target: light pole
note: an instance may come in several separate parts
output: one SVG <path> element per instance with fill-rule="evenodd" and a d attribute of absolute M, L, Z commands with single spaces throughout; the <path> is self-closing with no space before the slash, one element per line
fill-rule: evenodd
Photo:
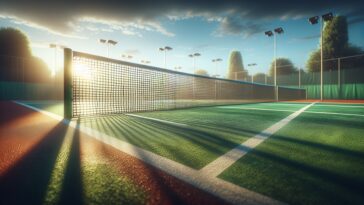
<path fill-rule="evenodd" d="M 112 40 L 108 39 L 110 40 L 103 39 L 99 39 L 99 43 L 104 44 L 108 45 L 107 46 L 107 56 L 109 59 L 109 46 L 112 45 L 114 46 L 118 43 L 116 41 Z"/>
<path fill-rule="evenodd" d="M 202 55 L 199 53 L 193 53 L 195 54 L 190 54 L 187 56 L 193 59 L 193 74 L 195 74 L 196 64 L 196 58 Z M 193 77 L 193 83 L 192 81 L 193 85 L 193 99 L 195 99 L 195 77 Z"/>
<path fill-rule="evenodd" d="M 265 36 L 266 35 L 269 37 L 273 36 L 274 38 L 274 81 L 275 91 L 275 95 L 276 101 L 278 101 L 278 97 L 277 80 L 277 70 L 276 53 L 276 35 L 279 34 L 283 34 L 284 32 L 283 28 L 281 27 L 279 27 L 274 29 L 274 33 L 270 30 L 265 32 Z"/>
<path fill-rule="evenodd" d="M 249 66 L 247 67 L 253 67 L 257 65 L 256 63 L 252 63 L 247 65 Z M 254 77 L 252 72 L 251 77 L 251 82 L 254 83 Z"/>
<path fill-rule="evenodd" d="M 52 75 L 51 73 L 53 80 L 54 92 L 57 96 L 58 92 L 56 90 L 56 78 L 57 62 L 57 49 L 64 49 L 65 47 L 65 46 L 58 44 L 54 43 L 50 43 L 52 44 L 49 44 L 49 48 L 54 49 L 54 66 L 52 70 Z M 24 72 L 23 73 L 24 75 Z"/>
<path fill-rule="evenodd" d="M 193 74 L 195 74 L 196 64 L 196 58 L 202 55 L 199 53 L 195 53 L 193 54 L 192 54 L 187 55 L 193 59 L 193 71 L 194 69 Z"/>
<path fill-rule="evenodd" d="M 122 54 L 121 57 L 122 58 L 126 60 L 129 60 L 133 58 L 133 56 L 132 55 Z"/>
<path fill-rule="evenodd" d="M 320 64 L 321 68 L 320 69 L 320 99 L 322 102 L 323 98 L 323 33 L 324 23 L 333 19 L 333 14 L 330 12 L 321 16 L 320 37 L 321 40 L 320 45 L 320 51 L 321 55 Z M 308 19 L 311 25 L 317 24 L 320 19 L 320 17 L 318 16 L 313 16 Z"/>
<path fill-rule="evenodd" d="M 159 48 L 159 51 L 164 51 L 164 65 L 165 69 L 167 69 L 166 60 L 166 55 L 167 51 L 173 50 L 172 49 L 172 48 L 168 46 L 163 47 Z"/>
<path fill-rule="evenodd" d="M 237 75 L 240 73 L 245 73 L 248 71 L 244 70 L 242 71 L 238 71 L 234 72 L 235 76 L 235 80 L 237 81 L 238 80 Z"/>
<path fill-rule="evenodd" d="M 141 63 L 145 64 L 149 64 L 151 62 L 148 60 L 141 60 Z"/>
<path fill-rule="evenodd" d="M 212 61 L 215 65 L 215 76 L 218 76 L 218 64 L 217 66 L 218 62 L 221 62 L 223 60 L 220 58 L 215 58 L 217 59 L 212 59 Z"/>

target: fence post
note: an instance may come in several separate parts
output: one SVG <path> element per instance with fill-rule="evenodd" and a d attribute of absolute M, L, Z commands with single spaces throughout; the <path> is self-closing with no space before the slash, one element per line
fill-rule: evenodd
<path fill-rule="evenodd" d="M 73 118 L 72 117 L 72 67 L 73 53 L 71 49 L 69 48 L 65 48 L 64 51 L 64 118 L 69 119 Z"/>
<path fill-rule="evenodd" d="M 299 88 L 301 88 L 301 69 L 299 69 L 299 74 L 298 72 L 299 76 Z"/>

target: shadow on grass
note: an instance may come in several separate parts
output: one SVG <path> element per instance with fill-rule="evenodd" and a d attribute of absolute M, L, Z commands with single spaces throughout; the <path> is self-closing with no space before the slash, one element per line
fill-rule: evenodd
<path fill-rule="evenodd" d="M 44 136 L 38 144 L 37 144 L 27 153 L 10 169 L 0 177 L 0 191 L 1 195 L 0 200 L 0 204 L 43 204 L 45 198 L 57 157 L 58 156 L 68 128 L 63 122 L 59 122 L 53 129 Z M 59 204 L 82 204 L 82 188 L 80 162 L 80 149 L 79 132 L 77 128 L 73 137 L 72 135 L 72 143 L 69 158 L 66 167 L 64 180 L 60 198 Z M 53 202 L 52 203 L 57 204 L 57 202 Z"/>
<path fill-rule="evenodd" d="M 74 136 L 72 137 L 72 141 L 68 161 L 66 167 L 62 190 L 61 192 L 59 204 L 83 204 L 83 190 L 81 170 L 80 145 L 80 123 L 78 119 L 76 128 L 74 130 Z"/>
<path fill-rule="evenodd" d="M 304 113 L 304 114 L 299 117 L 301 118 L 294 119 L 298 122 L 305 123 L 309 122 L 311 124 L 321 125 L 323 126 L 327 125 L 329 126 L 333 126 L 337 125 L 341 127 L 352 128 L 359 129 L 363 129 L 364 125 L 364 121 L 363 118 L 357 117 L 347 116 L 343 116 L 335 115 L 327 116 L 323 114 L 313 113 Z"/>
<path fill-rule="evenodd" d="M 281 135 L 273 135 L 275 136 L 270 139 L 275 140 L 283 141 L 300 145 L 306 146 L 310 148 L 313 148 L 321 150 L 328 152 L 345 155 L 350 157 L 354 157 L 360 159 L 364 159 L 364 150 L 361 152 L 354 151 L 338 147 L 324 144 L 312 142 L 295 138 L 283 136 Z"/>

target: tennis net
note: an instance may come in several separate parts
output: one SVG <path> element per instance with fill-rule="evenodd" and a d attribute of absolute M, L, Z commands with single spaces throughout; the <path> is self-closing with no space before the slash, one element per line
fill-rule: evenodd
<path fill-rule="evenodd" d="M 266 85 L 195 75 L 159 68 L 111 59 L 65 49 L 65 116 L 75 117 L 91 115 L 138 112 L 145 111 L 164 110 L 190 107 L 214 105 L 235 104 L 254 102 L 259 102 L 274 101 L 276 90 L 274 86 Z M 306 91 L 302 89 L 287 89 L 283 92 L 285 96 L 292 94 L 291 98 L 298 99 L 304 95 L 298 94 Z"/>

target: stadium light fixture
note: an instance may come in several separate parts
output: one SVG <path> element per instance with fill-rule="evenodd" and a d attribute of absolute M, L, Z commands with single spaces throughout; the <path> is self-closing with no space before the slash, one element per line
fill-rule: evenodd
<path fill-rule="evenodd" d="M 323 98 L 323 32 L 324 22 L 330 21 L 333 19 L 333 15 L 332 12 L 328 12 L 330 13 L 323 14 L 321 17 L 320 36 L 321 41 L 320 42 L 320 51 L 321 55 L 320 60 L 320 99 L 322 102 Z M 312 25 L 317 24 L 320 18 L 318 17 L 320 16 L 313 16 L 308 19 L 309 21 Z"/>
<path fill-rule="evenodd" d="M 141 63 L 145 64 L 149 64 L 151 62 L 148 60 L 141 60 Z"/>
<path fill-rule="evenodd" d="M 322 19 L 325 21 L 331 21 L 333 19 L 333 15 L 332 12 L 328 12 L 330 13 L 327 13 L 323 15 L 322 14 Z"/>
<path fill-rule="evenodd" d="M 270 30 L 265 32 L 265 36 L 266 35 L 269 37 L 273 36 L 274 38 L 274 81 L 275 91 L 275 95 L 276 101 L 278 101 L 278 97 L 277 80 L 277 73 L 276 56 L 276 38 L 277 34 L 283 34 L 284 32 L 283 28 L 282 27 L 278 27 L 273 30 L 275 32 L 270 31 Z"/>
<path fill-rule="evenodd" d="M 173 49 L 172 47 L 166 46 L 164 47 L 158 48 L 160 49 L 158 50 L 163 52 L 164 50 L 164 66 L 166 70 L 167 68 L 166 59 L 166 55 L 167 51 L 169 51 Z"/>
<path fill-rule="evenodd" d="M 57 61 L 57 49 L 63 49 L 66 47 L 60 44 L 54 43 L 50 43 L 49 46 L 49 48 L 53 48 L 54 50 L 54 68 L 52 70 L 52 74 L 50 74 L 54 77 L 56 73 Z"/>
<path fill-rule="evenodd" d="M 269 37 L 270 37 L 274 34 L 273 33 L 272 31 L 266 31 L 265 34 L 266 35 Z"/>
<path fill-rule="evenodd" d="M 215 77 L 219 76 L 218 73 L 218 62 L 221 62 L 223 60 L 220 58 L 215 58 L 217 59 L 212 59 L 212 61 L 215 65 L 215 76 L 214 74 Z"/>
<path fill-rule="evenodd" d="M 181 70 L 183 68 L 180 66 L 175 66 L 174 69 L 177 70 Z"/>
<path fill-rule="evenodd" d="M 319 16 L 314 16 L 312 17 L 311 17 L 308 19 L 311 25 L 312 24 L 313 25 L 318 23 L 319 19 Z"/>
<path fill-rule="evenodd" d="M 187 55 L 193 59 L 193 69 L 194 69 L 193 73 L 195 74 L 196 64 L 196 58 L 202 55 L 199 53 L 195 53 L 193 54 L 192 54 Z"/>
<path fill-rule="evenodd" d="M 252 63 L 247 65 L 249 66 L 247 67 L 253 67 L 258 65 L 256 63 Z M 251 76 L 251 82 L 254 83 L 254 77 L 252 73 Z"/>
<path fill-rule="evenodd" d="M 131 59 L 134 57 L 132 55 L 122 54 L 121 57 L 125 59 Z"/>
<path fill-rule="evenodd" d="M 108 45 L 107 46 L 107 57 L 109 57 L 109 46 L 111 45 L 115 46 L 118 42 L 113 40 L 99 39 L 99 43 L 104 44 Z"/>

